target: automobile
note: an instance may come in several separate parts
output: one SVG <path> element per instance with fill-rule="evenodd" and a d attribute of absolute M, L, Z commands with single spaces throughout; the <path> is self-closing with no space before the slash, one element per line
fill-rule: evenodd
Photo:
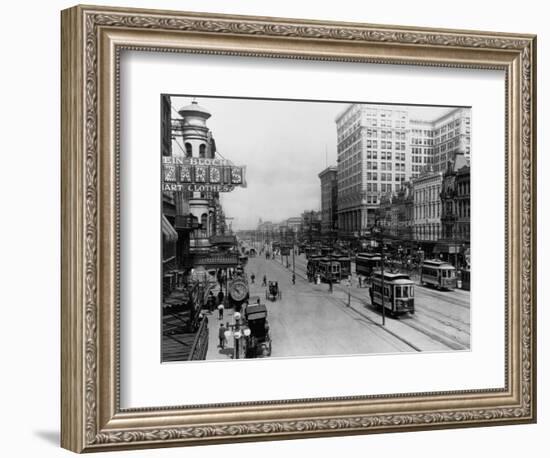
<path fill-rule="evenodd" d="M 271 301 L 275 301 L 278 299 L 282 299 L 282 293 L 281 289 L 280 289 L 277 281 L 269 281 L 266 290 L 266 299 L 270 300 Z"/>

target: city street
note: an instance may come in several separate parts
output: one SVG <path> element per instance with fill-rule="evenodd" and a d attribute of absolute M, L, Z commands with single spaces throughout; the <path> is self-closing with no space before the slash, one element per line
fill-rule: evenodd
<path fill-rule="evenodd" d="M 471 110 L 467 107 L 420 106 L 202 97 L 164 95 L 161 102 L 163 189 L 163 344 L 165 360 L 188 360 L 266 357 L 296 357 L 413 352 L 470 351 L 470 292 L 460 289 L 444 291 L 419 284 L 420 268 L 426 280 L 439 287 L 470 286 L 470 202 Z M 356 253 L 373 253 L 378 245 L 388 261 L 383 278 L 372 273 L 381 263 L 366 255 L 358 258 L 361 279 L 374 284 L 360 284 L 353 261 Z M 269 281 L 277 281 L 282 298 L 274 287 L 275 301 L 267 300 L 263 276 Z M 266 309 L 258 307 L 236 318 L 233 310 L 256 304 L 258 297 Z M 241 135 L 241 116 L 255 126 L 254 135 Z M 210 311 L 222 298 L 226 307 L 223 320 Z M 301 127 L 304 121 L 317 133 L 312 140 Z M 310 283 L 314 276 L 343 283 Z M 397 268 L 406 269 L 408 276 L 397 277 Z M 220 154 L 219 148 L 232 152 L 231 157 Z M 311 262 L 308 280 L 306 252 Z M 220 334 L 226 348 L 218 348 Z M 378 306 L 386 301 L 385 315 Z M 333 263 L 329 256 L 344 258 Z M 262 155 L 255 154 L 261 144 Z"/>
<path fill-rule="evenodd" d="M 348 301 L 348 286 L 335 284 L 332 295 L 327 284 L 316 285 L 307 281 L 305 255 L 295 256 L 296 272 L 296 284 L 292 286 L 292 254 L 287 268 L 286 256 L 282 263 L 280 255 L 274 260 L 266 260 L 264 256 L 250 258 L 246 267 L 248 278 L 254 272 L 256 279 L 255 283 L 250 285 L 250 294 L 253 299 L 256 295 L 267 305 L 272 343 L 272 357 L 317 356 L 427 351 L 469 350 L 469 329 L 470 316 L 469 303 L 469 293 L 461 290 L 442 292 L 418 285 L 415 289 L 416 315 L 407 315 L 397 318 L 386 317 L 386 325 L 382 326 L 382 312 L 371 307 L 367 288 L 359 288 L 355 278 L 349 288 L 349 306 Z M 206 359 L 225 359 L 234 357 L 234 342 L 230 338 L 224 351 L 218 348 L 217 330 L 219 323 L 216 315 L 211 316 L 209 347 Z M 264 273 L 268 280 L 278 281 L 282 294 L 282 300 L 270 301 L 265 299 L 265 287 L 260 286 Z M 232 322 L 232 310 L 224 316 L 224 321 Z"/>

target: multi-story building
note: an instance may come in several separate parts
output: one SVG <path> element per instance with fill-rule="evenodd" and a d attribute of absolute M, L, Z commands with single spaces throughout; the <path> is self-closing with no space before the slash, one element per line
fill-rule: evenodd
<path fill-rule="evenodd" d="M 470 237 L 470 203 L 471 199 L 470 188 L 470 168 L 468 165 L 457 170 L 456 185 L 456 209 L 457 219 L 455 225 L 455 230 L 454 234 L 456 238 L 465 242 L 469 245 Z"/>
<path fill-rule="evenodd" d="M 302 225 L 300 231 L 300 238 L 299 236 L 301 242 L 310 243 L 319 240 L 322 234 L 322 212 L 320 211 L 308 210 L 301 213 Z"/>
<path fill-rule="evenodd" d="M 294 236 L 295 237 L 299 232 L 302 226 L 302 217 L 291 217 L 286 220 L 286 227 L 288 228 L 288 232 Z"/>
<path fill-rule="evenodd" d="M 414 204 L 413 225 L 413 239 L 419 241 L 436 241 L 441 238 L 441 202 L 440 198 L 442 182 L 442 173 L 433 171 L 429 166 L 417 177 L 412 180 Z"/>
<path fill-rule="evenodd" d="M 406 154 L 408 149 L 407 134 L 409 121 L 407 110 L 403 108 L 382 106 L 353 104 L 336 118 L 338 150 L 338 203 L 338 221 L 340 231 L 345 234 L 361 233 L 367 230 L 374 224 L 375 214 L 381 195 L 395 191 L 411 175 L 410 155 Z"/>
<path fill-rule="evenodd" d="M 442 226 L 442 238 L 439 242 L 437 247 L 438 251 L 451 261 L 458 262 L 458 257 L 469 247 L 470 235 L 470 168 L 464 155 L 457 154 L 454 161 L 449 163 L 447 170 L 443 176 L 441 196 L 442 208 L 441 220 Z"/>
<path fill-rule="evenodd" d="M 467 161 L 469 161 L 471 149 L 470 142 L 471 123 L 470 114 L 470 109 L 466 108 L 459 108 L 440 118 L 434 122 L 434 143 L 432 164 L 435 171 L 446 172 L 448 161 L 454 161 L 456 154 L 462 154 Z"/>
<path fill-rule="evenodd" d="M 337 173 L 337 166 L 330 166 L 319 173 L 318 177 L 320 178 L 321 186 L 321 233 L 325 235 L 335 228 L 338 216 L 338 196 Z"/>
<path fill-rule="evenodd" d="M 221 228 L 216 226 L 220 221 L 216 214 L 217 210 L 221 208 L 219 201 L 219 194 L 212 192 L 175 192 L 177 214 L 185 215 L 190 214 L 195 226 L 199 226 L 191 232 L 190 243 L 190 252 L 207 252 L 210 247 L 209 237 L 221 233 Z M 172 156 L 176 158 L 215 158 L 216 146 L 211 132 L 206 123 L 211 116 L 210 112 L 195 101 L 177 111 L 182 118 L 176 120 L 184 148 L 172 148 Z"/>
<path fill-rule="evenodd" d="M 412 168 L 412 177 L 418 176 L 429 163 L 435 172 L 445 172 L 448 161 L 453 161 L 456 154 L 462 154 L 468 161 L 470 156 L 470 108 L 458 108 L 430 122 L 418 120 L 410 120 L 410 145 Z"/>
<path fill-rule="evenodd" d="M 434 148 L 433 149 L 435 133 L 433 123 L 419 120 L 411 120 L 410 123 L 409 148 L 411 159 L 411 173 L 410 178 L 416 177 L 430 164 L 432 164 Z"/>
<path fill-rule="evenodd" d="M 421 175 L 422 171 L 430 165 L 435 172 L 445 171 L 447 160 L 453 159 L 456 152 L 461 152 L 468 158 L 470 154 L 470 109 L 458 108 L 436 119 L 423 120 L 410 117 L 408 107 L 353 104 L 348 107 L 336 118 L 338 153 L 337 175 L 338 197 L 337 201 L 339 230 L 344 234 L 364 233 L 373 225 L 381 195 L 398 191 L 404 182 Z"/>

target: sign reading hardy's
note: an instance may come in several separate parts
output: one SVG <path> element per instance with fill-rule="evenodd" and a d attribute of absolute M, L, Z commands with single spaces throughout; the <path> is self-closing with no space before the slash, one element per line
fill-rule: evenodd
<path fill-rule="evenodd" d="M 246 187 L 246 180 L 245 176 L 246 166 L 236 166 L 231 161 L 223 159 L 191 158 L 169 157 L 163 157 L 163 182 L 162 187 L 164 191 L 220 192 L 229 192 L 234 190 L 236 186 Z"/>

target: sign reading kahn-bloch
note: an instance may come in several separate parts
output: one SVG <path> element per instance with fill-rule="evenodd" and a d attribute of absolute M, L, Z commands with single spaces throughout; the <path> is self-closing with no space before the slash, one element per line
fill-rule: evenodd
<path fill-rule="evenodd" d="M 162 189 L 165 191 L 184 191 L 207 192 L 230 192 L 237 186 L 246 187 L 246 166 L 236 166 L 231 161 L 224 159 L 190 158 L 168 157 L 163 157 L 163 184 Z"/>

